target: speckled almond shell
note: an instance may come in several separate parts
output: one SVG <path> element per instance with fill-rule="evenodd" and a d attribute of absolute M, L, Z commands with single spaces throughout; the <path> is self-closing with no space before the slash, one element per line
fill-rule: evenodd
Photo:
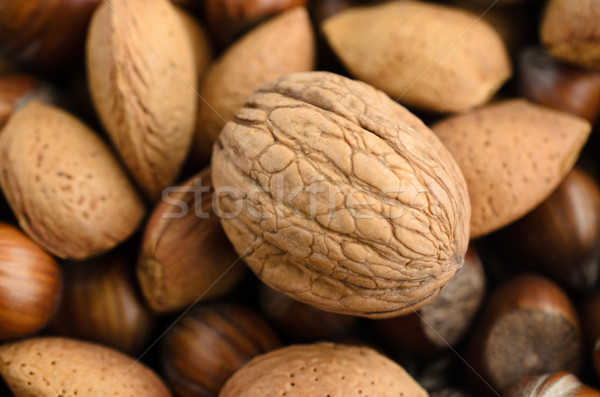
<path fill-rule="evenodd" d="M 50 252 L 62 258 L 83 259 L 100 254 L 111 249 L 131 235 L 137 228 L 146 212 L 141 199 L 108 146 L 80 121 L 63 111 L 48 105 L 33 101 L 12 116 L 0 135 L 0 182 L 2 190 L 22 229 L 34 240 Z"/>
<path fill-rule="evenodd" d="M 414 1 L 394 1 L 377 6 L 351 8 L 324 21 L 321 28 L 333 50 L 353 75 L 383 91 L 403 104 L 437 112 L 459 112 L 486 102 L 512 74 L 510 61 L 502 39 L 489 24 L 475 15 L 460 9 L 436 4 Z"/>
<path fill-rule="evenodd" d="M 470 207 L 465 182 L 456 163 L 443 145 L 419 119 L 379 91 L 364 83 L 326 72 L 290 74 L 267 84 L 251 96 L 246 104 L 225 127 L 213 151 L 212 174 L 224 230 L 237 251 L 263 282 L 291 297 L 327 311 L 370 317 L 389 317 L 412 312 L 433 299 L 462 265 L 468 242 Z"/>
<path fill-rule="evenodd" d="M 342 397 L 353 396 L 404 397 L 427 397 L 428 393 L 399 365 L 370 348 L 340 345 L 329 343 L 319 343 L 311 345 L 296 345 L 282 348 L 254 358 L 231 377 L 220 392 L 219 397 L 253 397 L 276 396 L 296 397 L 317 396 Z"/>
<path fill-rule="evenodd" d="M 172 395 L 159 377 L 142 363 L 138 362 L 134 364 L 134 359 L 112 349 L 91 343 L 66 338 L 50 337 L 40 337 L 0 346 L 0 373 L 9 387 L 16 397 L 54 397 L 59 396 L 96 397 L 100 396 L 113 397 L 166 397 Z"/>
<path fill-rule="evenodd" d="M 582 119 L 519 99 L 496 103 L 463 115 L 453 116 L 431 127 L 451 152 L 461 168 L 466 179 L 472 206 L 471 238 L 475 238 L 492 232 L 520 218 L 542 202 L 559 184 L 573 166 L 591 130 L 590 124 Z"/>
<path fill-rule="evenodd" d="M 197 103 L 196 87 L 198 78 L 191 39 L 173 5 L 168 0 L 109 0 L 100 4 L 91 21 L 86 45 L 88 82 L 94 105 L 102 123 L 124 162 L 140 186 L 151 200 L 159 199 L 162 189 L 174 182 L 190 148 L 196 119 Z"/>
<path fill-rule="evenodd" d="M 231 46 L 209 69 L 201 87 L 200 94 L 203 99 L 199 102 L 198 127 L 195 139 L 193 155 L 206 160 L 210 157 L 213 145 L 226 122 L 230 120 L 238 109 L 243 106 L 247 97 L 266 82 L 287 74 L 312 70 L 314 66 L 315 52 L 314 35 L 307 11 L 303 8 L 295 8 L 257 27 Z"/>
<path fill-rule="evenodd" d="M 540 36 L 543 43 L 554 57 L 592 69 L 600 69 L 600 2 L 596 0 L 549 0 L 542 18 L 540 30 Z"/>

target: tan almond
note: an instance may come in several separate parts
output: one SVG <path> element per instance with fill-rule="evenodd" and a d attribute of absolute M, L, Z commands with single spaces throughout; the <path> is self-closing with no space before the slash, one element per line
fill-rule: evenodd
<path fill-rule="evenodd" d="M 179 7 L 174 7 L 181 18 L 184 27 L 191 41 L 195 65 L 195 69 L 197 73 L 199 81 L 207 70 L 212 60 L 212 47 L 207 32 L 195 17 L 185 10 Z"/>
<path fill-rule="evenodd" d="M 572 168 L 591 130 L 590 124 L 583 119 L 537 105 L 521 99 L 513 99 L 490 105 L 463 115 L 451 117 L 433 126 L 434 131 L 451 152 L 459 165 L 467 182 L 472 207 L 471 228 L 471 238 L 475 238 L 492 232 L 520 218 L 546 199 Z"/>
<path fill-rule="evenodd" d="M 209 69 L 199 92 L 203 99 L 199 102 L 198 127 L 194 144 L 193 154 L 197 159 L 209 160 L 213 145 L 225 124 L 244 103 L 247 97 L 266 82 L 290 73 L 308 71 L 314 67 L 315 48 L 313 31 L 307 11 L 303 8 L 296 8 L 260 25 L 231 46 Z"/>
<path fill-rule="evenodd" d="M 100 254 L 111 249 L 131 235 L 137 228 L 145 213 L 143 202 L 115 157 L 106 144 L 92 131 L 77 119 L 62 110 L 33 100 L 11 117 L 0 135 L 0 182 L 3 191 L 22 229 L 34 240 L 50 252 L 62 258 L 83 259 Z"/>
<path fill-rule="evenodd" d="M 555 57 L 587 68 L 600 69 L 600 3 L 596 0 L 550 0 L 547 4 L 541 21 L 540 34 L 541 39 L 549 51 Z"/>
<path fill-rule="evenodd" d="M 498 34 L 486 21 L 478 19 L 476 15 L 460 9 L 436 4 L 414 1 L 394 1 L 377 6 L 352 8 L 323 21 L 322 29 L 330 45 L 344 64 L 355 77 L 380 89 L 403 104 L 438 112 L 456 112 L 463 111 L 486 102 L 511 75 L 511 66 L 504 43 Z"/>
<path fill-rule="evenodd" d="M 40 337 L 0 346 L 0 373 L 9 387 L 16 397 L 41 397 L 74 396 L 80 397 L 121 396 L 167 397 L 172 395 L 160 378 L 143 364 L 130 357 L 109 348 L 99 345 L 67 338 L 49 337 Z"/>
<path fill-rule="evenodd" d="M 425 397 L 429 394 L 399 365 L 370 348 L 340 345 L 329 343 L 319 343 L 310 345 L 298 345 L 282 348 L 254 358 L 231 377 L 220 392 L 219 397 L 253 397 L 276 396 L 298 397 L 311 396 L 334 396 Z"/>
<path fill-rule="evenodd" d="M 192 141 L 197 105 L 197 74 L 192 43 L 181 19 L 173 5 L 168 0 L 111 0 L 102 3 L 95 12 L 90 25 L 87 41 L 87 62 L 88 82 L 93 102 L 101 120 L 119 154 L 139 185 L 152 200 L 158 199 L 162 190 L 175 180 L 188 153 Z"/>

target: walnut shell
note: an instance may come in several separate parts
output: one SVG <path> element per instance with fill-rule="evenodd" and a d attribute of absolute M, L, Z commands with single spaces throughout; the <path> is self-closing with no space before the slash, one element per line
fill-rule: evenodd
<path fill-rule="evenodd" d="M 62 110 L 33 100 L 12 116 L 0 135 L 0 182 L 3 191 L 22 229 L 33 239 L 48 251 L 61 258 L 84 259 L 106 252 L 123 241 L 135 231 L 145 214 L 145 209 L 141 199 L 113 154 L 105 143 L 80 121 Z"/>
<path fill-rule="evenodd" d="M 403 104 L 438 112 L 459 112 L 486 102 L 512 74 L 511 67 L 507 51 L 501 37 L 486 21 L 479 19 L 477 15 L 457 8 L 417 1 L 394 1 L 377 6 L 353 8 L 342 12 L 326 20 L 322 25 L 325 36 L 336 54 L 354 76 L 382 90 Z"/>
<path fill-rule="evenodd" d="M 381 92 L 366 84 L 327 72 L 290 74 L 267 84 L 250 97 L 245 105 L 225 127 L 214 149 L 212 172 L 217 205 L 225 231 L 237 251 L 264 282 L 287 295 L 323 310 L 376 318 L 390 317 L 414 311 L 433 299 L 462 265 L 467 247 L 470 206 L 464 180 L 457 165 L 443 145 L 421 121 Z"/>
<path fill-rule="evenodd" d="M 600 3 L 596 0 L 550 0 L 547 4 L 542 19 L 540 29 L 540 37 L 550 53 L 557 58 L 588 68 L 600 69 Z"/>
<path fill-rule="evenodd" d="M 67 338 L 49 337 L 40 337 L 0 346 L 0 373 L 16 397 L 44 397 L 67 396 L 89 397 L 96 396 L 128 396 L 167 397 L 172 395 L 158 376 L 143 364 L 114 350 L 95 344 Z"/>
<path fill-rule="evenodd" d="M 467 182 L 472 207 L 471 238 L 475 238 L 492 232 L 520 218 L 546 199 L 560 183 L 573 166 L 591 130 L 590 124 L 585 120 L 519 99 L 515 99 L 492 104 L 468 113 L 451 117 L 436 124 L 431 128 L 448 148 L 460 166 Z"/>
<path fill-rule="evenodd" d="M 254 358 L 231 377 L 220 392 L 219 397 L 242 397 L 285 396 L 290 397 L 315 396 L 353 396 L 357 395 L 386 397 L 390 396 L 425 397 L 429 394 L 398 365 L 384 356 L 369 348 L 340 345 L 329 343 L 319 343 L 310 345 L 296 345 L 282 348 Z"/>
<path fill-rule="evenodd" d="M 313 70 L 315 53 L 314 36 L 307 11 L 303 8 L 297 8 L 286 12 L 258 26 L 231 46 L 225 53 L 210 66 L 203 81 L 199 94 L 204 100 L 199 101 L 198 116 L 198 128 L 194 142 L 193 156 L 205 160 L 209 159 L 213 144 L 226 123 L 244 103 L 248 96 L 268 81 L 290 73 Z"/>
<path fill-rule="evenodd" d="M 87 41 L 87 62 L 88 82 L 92 99 L 101 121 L 123 161 L 150 199 L 155 200 L 159 198 L 162 190 L 174 181 L 190 149 L 195 125 L 197 105 L 196 87 L 198 79 L 192 41 L 183 21 L 173 5 L 168 0 L 111 0 L 103 2 L 95 12 L 90 25 Z"/>

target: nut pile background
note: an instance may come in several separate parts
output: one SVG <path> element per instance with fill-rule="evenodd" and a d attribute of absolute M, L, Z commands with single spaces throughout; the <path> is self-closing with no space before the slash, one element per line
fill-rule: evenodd
<path fill-rule="evenodd" d="M 600 107 L 600 1 L 593 0 L 3 0 L 0 9 L 0 396 L 406 396 L 458 397 L 481 396 L 600 396 L 600 146 L 597 130 Z"/>

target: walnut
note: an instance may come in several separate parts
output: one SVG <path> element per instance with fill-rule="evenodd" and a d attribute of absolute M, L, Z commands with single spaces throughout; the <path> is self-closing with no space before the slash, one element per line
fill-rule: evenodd
<path fill-rule="evenodd" d="M 415 310 L 432 300 L 462 265 L 468 244 L 470 204 L 464 179 L 456 163 L 440 141 L 417 117 L 369 85 L 327 72 L 310 72 L 288 75 L 266 84 L 249 98 L 246 104 L 224 128 L 214 148 L 212 168 L 217 207 L 225 231 L 237 251 L 252 269 L 266 284 L 296 299 L 327 311 L 377 318 L 391 317 Z"/>

